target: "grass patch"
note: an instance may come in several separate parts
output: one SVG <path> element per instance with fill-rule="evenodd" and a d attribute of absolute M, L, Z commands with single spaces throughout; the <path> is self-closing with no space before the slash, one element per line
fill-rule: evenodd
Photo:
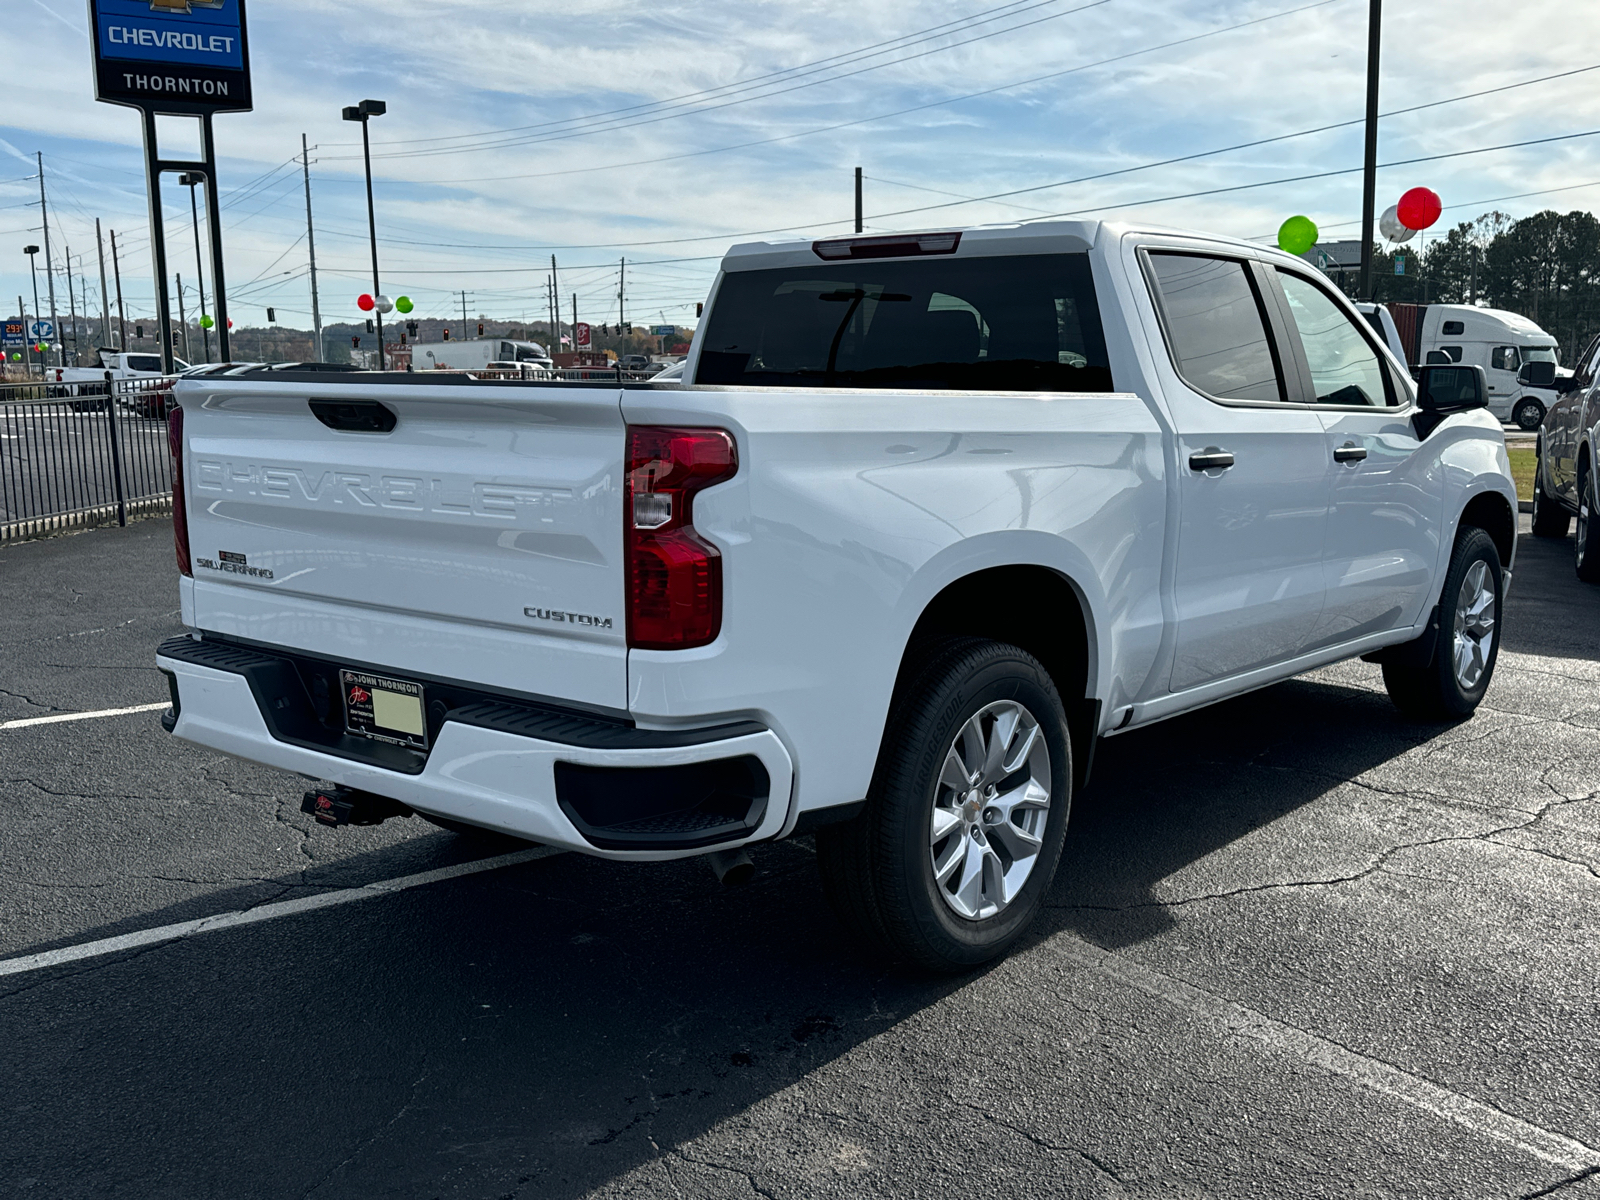
<path fill-rule="evenodd" d="M 1531 501 L 1536 459 L 1536 451 L 1531 448 L 1508 448 L 1511 469 L 1519 499 Z"/>

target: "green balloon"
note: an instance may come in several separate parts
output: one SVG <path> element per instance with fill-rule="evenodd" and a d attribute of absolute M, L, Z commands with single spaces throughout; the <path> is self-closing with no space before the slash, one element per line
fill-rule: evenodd
<path fill-rule="evenodd" d="M 1278 245 L 1283 251 L 1297 256 L 1302 255 L 1316 244 L 1319 234 L 1317 227 L 1309 218 L 1302 215 L 1289 217 L 1281 226 L 1278 232 Z"/>
<path fill-rule="evenodd" d="M 201 327 L 205 329 L 211 329 L 214 325 L 214 320 L 208 315 L 202 315 L 199 320 Z"/>
<path fill-rule="evenodd" d="M 409 297 L 402 295 L 395 300 L 394 306 L 397 311 L 403 314 L 413 311 L 414 306 L 412 301 Z"/>

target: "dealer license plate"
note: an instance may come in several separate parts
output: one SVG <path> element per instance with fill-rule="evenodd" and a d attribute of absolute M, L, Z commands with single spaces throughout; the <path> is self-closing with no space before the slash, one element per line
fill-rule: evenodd
<path fill-rule="evenodd" d="M 341 669 L 340 677 L 344 695 L 346 728 L 349 733 L 425 751 L 428 745 L 425 718 L 425 697 L 420 684 Z"/>

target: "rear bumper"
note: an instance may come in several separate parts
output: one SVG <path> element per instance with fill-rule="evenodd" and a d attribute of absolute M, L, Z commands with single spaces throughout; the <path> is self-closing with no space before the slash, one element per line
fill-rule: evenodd
<path fill-rule="evenodd" d="M 253 680 L 245 669 L 206 665 L 176 641 L 161 646 L 156 665 L 170 677 L 176 718 L 170 731 L 179 738 L 245 759 L 395 799 L 415 809 L 543 843 L 614 859 L 653 860 L 676 858 L 772 837 L 784 827 L 791 801 L 794 765 L 781 740 L 771 731 L 748 722 L 726 728 L 732 736 L 692 740 L 626 729 L 603 739 L 577 721 L 501 719 L 489 721 L 463 707 L 461 721 L 447 714 L 421 767 L 362 761 L 269 728 L 260 674 Z"/>

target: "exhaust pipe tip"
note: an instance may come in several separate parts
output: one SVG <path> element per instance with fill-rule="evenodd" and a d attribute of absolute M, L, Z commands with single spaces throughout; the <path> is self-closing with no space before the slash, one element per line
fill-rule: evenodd
<path fill-rule="evenodd" d="M 752 879 L 755 872 L 754 865 L 749 855 L 742 849 L 730 851 L 717 851 L 709 854 L 707 858 L 713 872 L 724 886 L 739 886 L 747 883 Z"/>

